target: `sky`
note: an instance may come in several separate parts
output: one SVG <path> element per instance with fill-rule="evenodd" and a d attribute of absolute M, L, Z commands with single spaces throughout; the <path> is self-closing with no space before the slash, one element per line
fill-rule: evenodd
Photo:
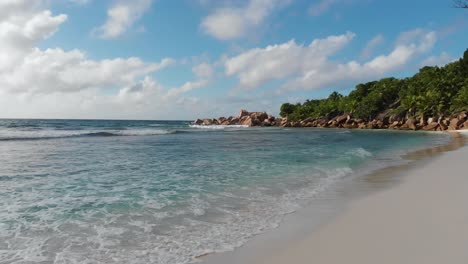
<path fill-rule="evenodd" d="M 392 76 L 402 78 L 416 73 L 423 65 L 441 66 L 459 58 L 468 47 L 468 10 L 453 8 L 452 0 L 183 0 L 0 0 L 0 118 L 49 118 L 189 120 L 199 117 L 213 117 L 235 115 L 241 109 L 264 111 L 277 115 L 281 104 L 285 102 L 295 103 L 310 99 L 324 98 L 334 90 L 346 95 L 359 83 Z"/>

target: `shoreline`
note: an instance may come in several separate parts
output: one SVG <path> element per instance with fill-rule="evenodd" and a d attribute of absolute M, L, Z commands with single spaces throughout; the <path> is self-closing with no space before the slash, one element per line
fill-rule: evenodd
<path fill-rule="evenodd" d="M 323 239 L 320 234 L 336 230 L 335 223 L 346 217 L 351 212 L 355 211 L 355 207 L 364 201 L 371 200 L 376 196 L 398 189 L 405 185 L 409 178 L 413 178 L 416 172 L 425 168 L 435 161 L 447 155 L 451 152 L 464 150 L 468 155 L 468 135 L 466 130 L 459 131 L 441 132 L 450 134 L 453 138 L 446 144 L 412 151 L 401 156 L 408 164 L 392 165 L 357 177 L 360 181 L 350 180 L 337 188 L 334 192 L 342 198 L 330 198 L 330 195 L 324 195 L 316 201 L 312 201 L 306 207 L 287 215 L 279 227 L 253 237 L 250 241 L 233 251 L 202 255 L 197 258 L 202 263 L 208 264 L 223 263 L 227 264 L 244 263 L 307 263 L 313 258 L 313 254 L 308 254 L 309 250 L 320 245 Z M 342 238 L 332 238 L 328 247 L 321 249 L 333 255 L 339 255 L 340 249 L 334 247 L 333 239 L 342 240 Z M 322 260 L 317 260 L 317 263 L 368 263 L 366 262 L 350 262 L 345 258 L 338 260 L 328 261 L 326 257 Z M 372 212 L 366 211 L 364 215 L 372 215 Z M 397 263 L 407 263 L 405 262 L 393 262 Z M 351 188 L 350 184 L 355 186 Z M 358 240 L 359 236 L 354 238 Z"/>

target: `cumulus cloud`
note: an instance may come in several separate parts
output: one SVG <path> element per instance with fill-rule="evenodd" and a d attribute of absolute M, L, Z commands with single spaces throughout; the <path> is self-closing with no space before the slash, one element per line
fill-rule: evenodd
<path fill-rule="evenodd" d="M 107 19 L 105 23 L 101 26 L 95 29 L 94 32 L 96 34 L 100 37 L 106 39 L 110 39 L 115 38 L 121 35 L 127 31 L 137 20 L 141 18 L 146 11 L 151 7 L 152 0 L 134 0 L 132 1 L 119 1 L 109 8 L 107 12 Z"/>
<path fill-rule="evenodd" d="M 375 48 L 384 42 L 384 37 L 382 34 L 378 34 L 368 42 L 364 48 L 361 53 L 361 58 L 363 59 L 367 59 L 371 56 L 374 51 Z"/>
<path fill-rule="evenodd" d="M 73 3 L 83 5 L 90 3 L 92 0 L 68 0 L 71 1 Z"/>
<path fill-rule="evenodd" d="M 319 16 L 328 11 L 331 6 L 339 1 L 340 0 L 322 0 L 317 3 L 315 3 L 310 6 L 308 11 L 311 16 Z"/>
<path fill-rule="evenodd" d="M 368 79 L 382 77 L 386 74 L 402 68 L 414 58 L 429 51 L 435 43 L 437 38 L 435 33 L 418 29 L 402 33 L 398 39 L 393 50 L 388 54 L 378 56 L 364 63 L 360 63 L 353 60 L 343 63 L 332 60 L 331 57 L 352 41 L 355 34 L 350 32 L 345 34 L 312 41 L 308 46 L 297 44 L 294 40 L 281 44 L 268 46 L 264 48 L 257 48 L 246 51 L 234 57 L 228 58 L 225 63 L 225 73 L 229 76 L 237 76 L 240 86 L 247 89 L 254 89 L 271 80 L 279 80 L 284 81 L 281 91 L 300 89 L 306 90 L 322 88 L 345 81 L 360 81 Z"/>
<path fill-rule="evenodd" d="M 158 97 L 160 102 L 162 98 L 164 101 L 168 102 L 179 99 L 179 95 L 183 94 L 195 89 L 205 86 L 209 82 L 206 80 L 190 81 L 185 83 L 179 87 L 175 87 L 167 89 L 162 85 L 158 83 L 151 77 L 147 76 L 142 80 L 136 83 L 131 86 L 125 87 L 120 90 L 117 97 L 119 101 L 126 101 L 129 99 L 135 101 L 141 102 L 148 101 L 147 97 L 153 98 Z"/>
<path fill-rule="evenodd" d="M 159 63 L 146 63 L 137 58 L 122 59 L 122 58 L 102 60 L 98 61 L 88 59 L 84 53 L 78 50 L 66 51 L 59 49 L 53 49 L 41 50 L 36 47 L 33 51 L 23 58 L 22 62 L 16 65 L 12 70 L 3 72 L 0 82 L 5 88 L 11 92 L 47 93 L 60 92 L 75 92 L 81 90 L 92 88 L 105 88 L 129 84 L 133 83 L 141 77 L 159 70 L 171 64 L 172 59 L 164 59 Z"/>
<path fill-rule="evenodd" d="M 236 75 L 239 79 L 240 85 L 246 88 L 255 88 L 267 81 L 274 79 L 282 79 L 287 78 L 301 72 L 305 74 L 308 69 L 317 68 L 325 63 L 328 56 L 333 54 L 342 48 L 354 38 L 355 34 L 350 32 L 343 35 L 331 36 L 324 39 L 319 39 L 312 41 L 310 45 L 306 46 L 297 43 L 293 40 L 282 44 L 268 46 L 265 48 L 255 48 L 228 59 L 225 63 L 225 73 L 229 76 Z"/>
<path fill-rule="evenodd" d="M 430 56 L 425 59 L 420 63 L 420 67 L 429 66 L 443 66 L 447 64 L 456 60 L 456 59 L 446 52 L 442 52 L 441 54 L 433 56 Z"/>
<path fill-rule="evenodd" d="M 213 66 L 207 63 L 200 63 L 192 68 L 193 73 L 200 78 L 205 79 L 210 79 L 213 77 L 214 73 L 214 71 Z"/>
<path fill-rule="evenodd" d="M 10 16 L 5 16 L 0 18 L 0 64 L 0 83 L 4 90 L 11 92 L 49 93 L 58 91 L 63 92 L 76 91 L 95 87 L 102 88 L 114 85 L 131 83 L 142 76 L 156 71 L 173 63 L 172 59 L 165 59 L 158 63 L 146 63 L 137 58 L 124 59 L 120 58 L 97 61 L 88 59 L 85 53 L 79 50 L 65 51 L 59 48 L 42 50 L 34 46 L 39 42 L 49 37 L 58 30 L 59 26 L 68 19 L 66 15 L 53 16 L 50 10 L 30 10 L 26 7 L 28 3 L 22 2 L 26 9 L 21 9 L 20 0 L 14 5 L 5 6 L 8 2 L 2 2 L 3 7 L 10 8 Z"/>
<path fill-rule="evenodd" d="M 48 37 L 56 31 L 59 25 L 66 21 L 67 16 L 63 14 L 52 17 L 51 11 L 47 10 L 36 12 L 34 10 L 38 5 L 38 1 L 34 2 L 24 1 L 4 1 L 0 2 L 0 71 L 11 68 L 17 63 L 22 60 L 25 55 L 28 54 L 37 42 Z"/>
<path fill-rule="evenodd" d="M 200 26 L 205 33 L 221 40 L 227 40 L 234 39 L 246 36 L 249 31 L 254 30 L 259 27 L 274 10 L 289 3 L 289 0 L 249 0 L 247 4 L 243 6 L 234 6 L 218 8 L 212 13 L 203 19 Z"/>
<path fill-rule="evenodd" d="M 94 60 L 88 57 L 85 52 L 77 49 L 67 51 L 60 48 L 42 49 L 36 47 L 40 42 L 55 33 L 68 17 L 64 14 L 54 15 L 41 4 L 31 6 L 31 1 L 0 1 L 0 12 L 9 11 L 0 16 L 0 112 L 2 116 L 15 117 L 98 117 L 102 118 L 111 117 L 127 118 L 162 117 L 172 111 L 179 110 L 193 113 L 198 99 L 185 95 L 191 91 L 202 87 L 208 83 L 207 77 L 208 71 L 199 68 L 200 77 L 194 81 L 186 82 L 179 87 L 166 87 L 158 83 L 152 76 L 152 74 L 175 63 L 174 59 L 166 58 L 158 62 L 146 62 L 137 57 Z"/>

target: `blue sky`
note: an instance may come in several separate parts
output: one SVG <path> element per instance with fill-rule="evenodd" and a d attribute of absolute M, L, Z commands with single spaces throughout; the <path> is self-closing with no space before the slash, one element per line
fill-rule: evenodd
<path fill-rule="evenodd" d="M 358 83 L 391 76 L 403 77 L 413 74 L 423 65 L 443 65 L 458 58 L 468 46 L 468 10 L 453 8 L 450 0 L 381 1 L 373 0 L 217 0 L 135 0 L 131 1 L 115 0 L 0 0 L 0 47 L 0 117 L 45 118 L 189 119 L 197 117 L 229 115 L 237 113 L 240 108 L 277 113 L 281 102 L 299 102 L 309 98 L 323 98 L 335 89 L 345 94 Z"/>

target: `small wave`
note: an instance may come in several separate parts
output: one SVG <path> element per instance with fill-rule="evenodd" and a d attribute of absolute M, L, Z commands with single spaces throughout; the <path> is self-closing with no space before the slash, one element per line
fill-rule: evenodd
<path fill-rule="evenodd" d="M 338 134 L 346 134 L 353 133 L 349 130 L 343 130 L 345 131 L 340 131 L 336 133 Z"/>
<path fill-rule="evenodd" d="M 12 124 L 5 126 L 8 128 L 34 128 L 39 127 L 38 125 L 24 124 Z"/>
<path fill-rule="evenodd" d="M 178 132 L 175 130 L 154 129 L 143 129 L 139 130 L 135 129 L 134 130 L 130 130 L 120 131 L 113 133 L 117 136 L 144 136 L 159 135 L 174 134 Z"/>
<path fill-rule="evenodd" d="M 349 150 L 349 154 L 359 157 L 364 158 L 373 156 L 373 154 L 372 153 L 368 151 L 363 148 L 357 148 L 350 151 Z"/>
<path fill-rule="evenodd" d="M 203 129 L 221 129 L 238 128 L 247 128 L 250 126 L 244 125 L 188 125 L 192 128 Z"/>
<path fill-rule="evenodd" d="M 0 141 L 7 141 L 30 140 L 34 140 L 57 139 L 62 138 L 85 137 L 105 137 L 128 136 L 147 136 L 158 135 L 173 134 L 177 132 L 172 130 L 152 129 L 139 129 L 141 130 L 133 129 L 135 130 L 95 131 L 90 131 L 74 130 L 70 131 L 56 130 L 30 131 L 11 131 L 0 133 Z"/>
<path fill-rule="evenodd" d="M 94 133 L 90 133 L 84 134 L 82 135 L 89 136 L 101 136 L 105 137 L 108 136 L 117 136 L 113 133 L 107 132 L 96 132 Z"/>

